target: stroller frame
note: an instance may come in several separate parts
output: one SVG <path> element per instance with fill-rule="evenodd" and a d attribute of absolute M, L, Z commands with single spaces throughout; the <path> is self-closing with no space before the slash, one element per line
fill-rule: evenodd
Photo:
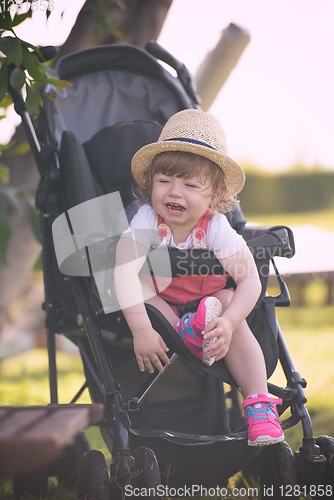
<path fill-rule="evenodd" d="M 105 406 L 105 422 L 116 430 L 111 476 L 135 474 L 139 471 L 131 449 L 131 434 L 134 433 L 142 441 L 152 442 L 155 438 L 179 441 L 194 445 L 199 445 L 215 440 L 222 441 L 245 440 L 247 432 L 241 422 L 241 415 L 237 416 L 238 425 L 230 431 L 229 415 L 226 416 L 226 435 L 219 436 L 195 435 L 159 430 L 140 430 L 132 428 L 132 415 L 138 410 L 153 387 L 170 369 L 178 355 L 173 353 L 171 357 L 171 365 L 165 369 L 163 373 L 155 373 L 149 376 L 139 391 L 125 401 L 122 397 L 122 389 L 116 378 L 112 365 L 106 353 L 99 322 L 104 316 L 103 310 L 92 293 L 89 284 L 89 279 L 77 277 L 65 277 L 70 282 L 81 316 L 81 322 L 76 332 L 68 331 L 64 319 L 56 314 L 51 277 L 51 257 L 53 250 L 50 220 L 63 212 L 63 203 L 60 186 L 59 161 L 57 146 L 51 135 L 43 110 L 41 112 L 42 132 L 35 129 L 20 94 L 9 85 L 9 89 L 16 111 L 21 117 L 41 178 L 36 198 L 36 205 L 40 213 L 45 295 L 43 307 L 45 311 L 49 368 L 50 398 L 52 403 L 58 403 L 58 399 L 55 333 L 63 333 L 71 339 L 75 335 L 86 368 L 101 392 Z M 303 431 L 303 443 L 295 457 L 299 484 L 314 485 L 323 479 L 328 462 L 321 447 L 313 436 L 311 419 L 305 405 L 307 401 L 304 390 L 306 382 L 295 369 L 281 330 L 276 319 L 276 329 L 279 358 L 287 383 L 285 387 L 278 387 L 268 383 L 269 392 L 283 399 L 283 405 L 278 408 L 281 415 L 289 407 L 292 415 L 282 422 L 282 428 L 287 429 L 301 422 Z M 236 213 L 239 226 L 243 231 L 256 262 L 271 259 L 281 291 L 279 297 L 265 297 L 279 307 L 288 306 L 290 302 L 289 292 L 277 269 L 274 260 L 275 256 L 291 257 L 294 253 L 293 236 L 291 230 L 282 226 L 271 228 L 245 228 L 242 214 Z M 191 86 L 191 80 L 184 66 L 155 43 L 146 48 L 158 59 L 163 60 L 176 69 L 178 76 L 194 107 L 199 107 L 196 95 Z M 252 450 L 248 461 L 256 458 L 260 454 L 264 463 L 278 446 Z M 238 392 L 232 387 L 228 395 L 237 406 Z M 70 402 L 75 403 L 88 385 L 87 381 Z M 91 362 L 91 353 L 98 369 L 98 374 Z M 88 340 L 88 346 L 83 341 L 85 336 Z"/>

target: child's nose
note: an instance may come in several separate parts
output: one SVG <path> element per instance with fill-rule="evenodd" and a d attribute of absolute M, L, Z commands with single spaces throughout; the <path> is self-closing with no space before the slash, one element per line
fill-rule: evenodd
<path fill-rule="evenodd" d="M 180 197 L 182 196 L 182 186 L 177 182 L 172 182 L 170 186 L 170 191 L 169 193 L 171 196 Z"/>

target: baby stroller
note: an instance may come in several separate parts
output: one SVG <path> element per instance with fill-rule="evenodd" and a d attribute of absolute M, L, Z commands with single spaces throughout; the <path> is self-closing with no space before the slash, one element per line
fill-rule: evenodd
<path fill-rule="evenodd" d="M 87 380 L 70 403 L 75 403 L 85 388 L 89 389 L 92 400 L 105 404 L 104 420 L 100 423 L 101 433 L 112 455 L 110 475 L 103 455 L 95 450 L 87 450 L 82 457 L 79 473 L 79 498 L 121 498 L 121 494 L 128 496 L 192 496 L 225 487 L 228 479 L 237 472 L 255 465 L 259 467 L 262 498 L 284 498 L 296 492 L 327 495 L 334 483 L 334 441 L 328 435 L 314 439 L 304 391 L 306 383 L 295 370 L 275 315 L 275 307 L 289 306 L 289 294 L 273 260 L 275 256 L 292 257 L 295 251 L 292 231 L 286 227 L 247 227 L 239 205 L 229 216 L 230 223 L 247 241 L 257 263 L 262 284 L 262 295 L 247 321 L 263 350 L 269 378 L 280 360 L 286 379 L 286 388 L 268 384 L 269 393 L 284 399 L 278 413 L 291 412 L 282 422 L 283 430 L 302 422 L 303 442 L 295 456 L 286 442 L 263 448 L 248 447 L 246 428 L 241 410 L 239 391 L 221 359 L 208 368 L 192 356 L 164 317 L 153 306 L 146 306 L 152 323 L 168 345 L 171 364 L 161 373 L 139 373 L 132 347 L 131 335 L 110 287 L 117 241 L 138 208 L 138 201 L 133 198 L 130 163 L 132 156 L 141 146 L 157 140 L 163 126 L 170 116 L 183 109 L 200 107 L 188 70 L 156 43 L 150 42 L 146 51 L 130 46 L 114 45 L 90 49 L 64 57 L 56 66 L 60 77 L 73 83 L 66 96 L 58 98 L 62 108 L 46 99 L 36 132 L 17 92 L 11 90 L 16 108 L 21 115 L 41 176 L 35 203 L 41 216 L 46 318 L 49 360 L 51 403 L 57 403 L 57 374 L 55 356 L 55 333 L 63 334 L 79 347 Z M 201 273 L 201 266 L 217 270 L 217 261 L 200 250 L 187 254 L 172 249 L 169 253 L 169 273 L 176 277 L 182 258 L 182 272 Z M 270 261 L 272 261 L 281 292 L 276 298 L 267 295 Z M 162 256 L 155 251 L 149 256 L 144 272 L 156 272 Z M 161 60 L 176 71 L 175 77 L 157 61 Z M 194 310 L 197 304 L 186 304 L 185 311 Z"/>

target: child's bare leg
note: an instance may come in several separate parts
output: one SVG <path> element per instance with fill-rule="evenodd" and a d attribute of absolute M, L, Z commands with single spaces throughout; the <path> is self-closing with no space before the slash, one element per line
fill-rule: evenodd
<path fill-rule="evenodd" d="M 260 346 L 250 329 L 245 319 L 233 333 L 230 345 L 229 350 L 224 359 L 228 369 L 240 388 L 245 398 L 253 394 L 268 392 L 266 367 L 264 357 Z M 221 301 L 223 309 L 223 314 L 232 299 L 234 292 L 229 290 L 220 290 L 211 295 L 216 297 Z"/>
<path fill-rule="evenodd" d="M 180 319 L 166 301 L 157 295 L 156 295 L 148 299 L 145 299 L 145 303 L 150 304 L 157 308 L 165 317 L 174 328 L 179 320 Z M 147 295 L 152 294 L 152 289 L 146 281 L 141 279 L 142 289 L 143 287 L 144 298 L 145 296 L 145 291 L 147 291 Z"/>
<path fill-rule="evenodd" d="M 245 319 L 238 328 L 233 333 L 229 350 L 225 358 L 225 363 L 231 374 L 239 386 L 245 398 L 253 394 L 263 394 L 268 393 L 266 367 L 262 351 L 257 341 L 248 326 Z"/>

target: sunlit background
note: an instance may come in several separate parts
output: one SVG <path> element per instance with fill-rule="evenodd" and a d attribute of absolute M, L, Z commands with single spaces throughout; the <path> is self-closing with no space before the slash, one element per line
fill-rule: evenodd
<path fill-rule="evenodd" d="M 334 169 L 334 152 L 332 144 L 334 129 L 333 119 L 334 105 L 333 93 L 334 79 L 333 53 L 334 47 L 334 32 L 331 26 L 334 15 L 334 3 L 329 0 L 282 0 L 278 1 L 254 0 L 209 0 L 204 3 L 199 0 L 174 0 L 160 39 L 161 44 L 178 56 L 194 74 L 207 51 L 215 46 L 222 30 L 232 22 L 250 32 L 250 42 L 210 110 L 221 120 L 226 131 L 231 155 L 240 161 L 246 162 L 268 170 L 286 169 L 298 162 L 308 166 L 317 164 Z"/>
<path fill-rule="evenodd" d="M 208 0 L 204 3 L 200 0 L 174 0 L 159 39 L 161 44 L 186 64 L 193 75 L 209 50 L 216 45 L 223 29 L 233 22 L 250 33 L 250 41 L 237 65 L 220 92 L 210 111 L 221 120 L 227 135 L 230 153 L 237 161 L 271 171 L 290 168 L 297 163 L 310 167 L 317 165 L 334 170 L 334 150 L 333 146 L 334 122 L 334 101 L 333 97 L 334 79 L 333 51 L 334 47 L 334 32 L 332 25 L 334 14 L 334 3 L 330 0 L 240 0 Z M 36 12 L 31 20 L 27 20 L 22 27 L 17 27 L 17 34 L 34 44 L 62 44 L 66 39 L 76 16 L 85 1 L 57 0 L 52 14 L 46 24 L 44 12 Z M 1 135 L 9 132 L 8 124 L 2 124 Z"/>

